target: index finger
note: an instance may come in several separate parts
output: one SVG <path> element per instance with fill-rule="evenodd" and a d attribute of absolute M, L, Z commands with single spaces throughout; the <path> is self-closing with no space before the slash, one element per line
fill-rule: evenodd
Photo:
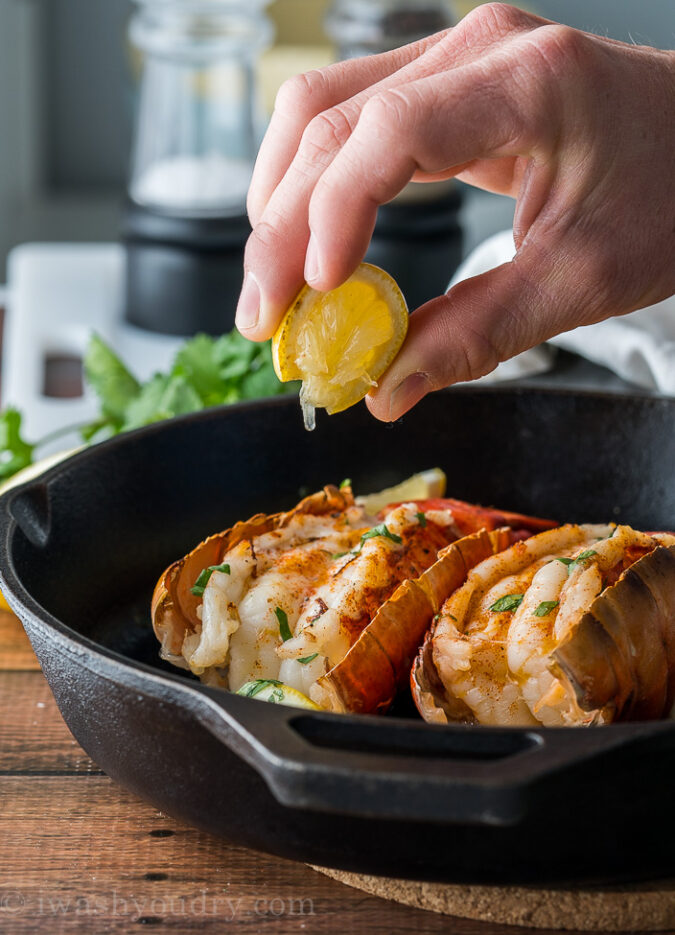
<path fill-rule="evenodd" d="M 423 39 L 393 51 L 360 59 L 353 59 L 293 77 L 283 84 L 278 94 L 272 118 L 257 158 L 248 197 L 248 213 L 253 226 L 257 226 L 271 196 L 284 176 L 295 156 L 307 125 L 319 114 L 351 98 L 399 70 L 422 55 L 445 36 L 447 31 Z"/>

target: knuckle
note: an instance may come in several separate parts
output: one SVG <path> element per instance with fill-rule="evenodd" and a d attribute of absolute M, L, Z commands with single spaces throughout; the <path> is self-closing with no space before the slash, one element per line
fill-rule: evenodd
<path fill-rule="evenodd" d="M 278 250 L 285 238 L 283 232 L 280 228 L 281 218 L 279 218 L 279 225 L 275 224 L 268 220 L 262 221 L 256 226 L 249 238 L 245 253 L 245 264 L 247 268 L 254 265 L 259 257 L 272 253 Z"/>
<path fill-rule="evenodd" d="M 304 132 L 300 150 L 303 157 L 310 163 L 319 162 L 324 163 L 332 158 L 345 144 L 352 134 L 352 125 L 345 112 L 338 108 L 332 108 L 331 110 L 325 111 L 312 119 Z"/>
<path fill-rule="evenodd" d="M 585 69 L 588 64 L 590 46 L 584 33 L 567 26 L 556 24 L 543 26 L 536 30 L 532 35 L 531 49 L 534 56 L 557 80 L 562 75 L 569 73 L 570 69 L 582 65 Z"/>
<path fill-rule="evenodd" d="M 467 326 L 463 339 L 459 343 L 460 358 L 461 364 L 459 368 L 460 375 L 457 379 L 463 381 L 477 379 L 493 371 L 500 362 L 502 356 L 498 351 L 491 337 Z"/>
<path fill-rule="evenodd" d="M 372 97 L 363 108 L 360 122 L 365 130 L 370 133 L 376 133 L 380 138 L 385 135 L 390 135 L 393 129 L 404 124 L 408 108 L 407 98 L 397 89 L 389 89 Z"/>
<path fill-rule="evenodd" d="M 468 14 L 462 22 L 462 26 L 470 39 L 479 44 L 501 38 L 523 23 L 523 13 L 507 3 L 492 2 L 482 4 Z"/>
<path fill-rule="evenodd" d="M 275 104 L 275 110 L 283 115 L 286 114 L 294 117 L 301 116 L 311 109 L 313 100 L 323 91 L 325 84 L 325 79 L 320 69 L 296 75 L 284 81 L 277 93 Z"/>
<path fill-rule="evenodd" d="M 480 327 L 473 321 L 473 316 L 467 314 L 457 315 L 457 308 L 471 308 L 475 300 L 472 294 L 472 284 L 469 279 L 456 285 L 451 292 L 452 304 L 447 306 L 446 313 L 439 320 L 435 343 L 438 348 L 452 348 L 452 354 L 444 353 L 442 364 L 434 378 L 434 390 L 451 384 L 476 379 L 494 370 L 503 357 L 498 348 L 499 338 L 495 329 Z"/>

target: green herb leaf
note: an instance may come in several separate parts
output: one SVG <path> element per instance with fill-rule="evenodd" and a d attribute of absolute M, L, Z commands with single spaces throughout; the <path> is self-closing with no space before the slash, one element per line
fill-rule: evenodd
<path fill-rule="evenodd" d="M 558 605 L 559 601 L 556 600 L 552 601 L 545 601 L 541 602 L 535 610 L 534 615 L 538 617 L 544 617 L 549 615 Z"/>
<path fill-rule="evenodd" d="M 204 409 L 201 398 L 184 376 L 177 375 L 167 376 L 156 374 L 143 386 L 137 398 L 129 404 L 123 430 L 129 430 L 177 416 Z"/>
<path fill-rule="evenodd" d="M 21 437 L 22 415 L 15 408 L 8 408 L 0 416 L 0 479 L 7 479 L 32 463 L 35 446 L 28 443 Z"/>
<path fill-rule="evenodd" d="M 508 594 L 497 600 L 490 608 L 491 611 L 497 613 L 514 611 L 519 607 L 523 600 L 524 596 L 523 594 Z"/>
<path fill-rule="evenodd" d="M 447 616 L 455 622 L 457 622 L 457 618 L 453 615 L 448 613 Z"/>
<path fill-rule="evenodd" d="M 181 375 L 190 384 L 204 405 L 215 405 L 221 402 L 225 391 L 222 362 L 217 341 L 204 334 L 198 334 L 187 342 L 176 354 L 171 375 Z M 249 355 L 242 355 L 238 361 L 242 370 L 236 375 L 240 376 L 247 372 Z"/>
<path fill-rule="evenodd" d="M 224 573 L 229 575 L 231 570 L 229 564 L 223 564 L 206 567 L 200 574 L 194 586 L 190 589 L 192 594 L 196 596 L 203 596 L 204 592 L 213 572 L 216 571 Z"/>
<path fill-rule="evenodd" d="M 351 478 L 346 478 L 340 483 L 339 488 L 341 490 L 352 486 L 352 482 Z"/>
<path fill-rule="evenodd" d="M 100 400 L 102 413 L 116 425 L 121 427 L 126 418 L 127 407 L 140 393 L 141 386 L 115 353 L 103 341 L 98 335 L 93 333 L 84 356 L 83 367 L 86 379 Z"/>
<path fill-rule="evenodd" d="M 115 434 L 115 429 L 109 419 L 102 418 L 85 425 L 80 428 L 80 434 L 83 441 L 87 443 L 94 441 L 101 441 Z"/>
<path fill-rule="evenodd" d="M 586 562 L 592 557 L 597 555 L 597 551 L 590 549 L 583 552 L 574 560 L 574 564 L 581 564 Z"/>
<path fill-rule="evenodd" d="M 417 512 L 416 517 L 421 527 L 424 528 L 427 526 L 427 521 L 425 513 L 421 512 Z"/>
<path fill-rule="evenodd" d="M 352 551 L 354 555 L 358 555 L 361 551 L 366 541 L 376 537 L 384 537 L 397 544 L 401 544 L 403 540 L 401 537 L 396 534 L 390 532 L 387 526 L 383 523 L 372 528 L 362 535 L 360 543 L 356 550 Z"/>
<path fill-rule="evenodd" d="M 298 659 L 297 661 L 301 664 L 305 665 L 311 662 L 319 656 L 318 652 L 311 655 L 304 657 Z"/>
<path fill-rule="evenodd" d="M 286 613 L 280 607 L 276 607 L 275 612 L 279 625 L 280 634 L 283 642 L 285 642 L 293 638 L 293 635 L 291 631 Z"/>
<path fill-rule="evenodd" d="M 594 550 L 590 549 L 584 551 L 574 559 L 563 557 L 556 558 L 555 560 L 560 562 L 568 566 L 568 573 L 570 574 L 578 567 L 585 564 L 589 559 L 598 553 Z"/>
<path fill-rule="evenodd" d="M 284 697 L 284 693 L 282 688 L 275 688 L 271 693 L 269 698 L 266 700 L 270 703 L 283 703 Z"/>
<path fill-rule="evenodd" d="M 266 688 L 269 687 L 277 687 L 283 684 L 277 680 L 269 679 L 262 679 L 249 682 L 240 687 L 236 694 L 246 697 L 254 697 Z"/>

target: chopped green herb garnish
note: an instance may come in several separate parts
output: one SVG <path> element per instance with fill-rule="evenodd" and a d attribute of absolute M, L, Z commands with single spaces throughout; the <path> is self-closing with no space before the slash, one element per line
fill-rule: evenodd
<path fill-rule="evenodd" d="M 589 549 L 584 551 L 574 559 L 563 557 L 556 558 L 555 560 L 565 564 L 568 568 L 568 573 L 570 574 L 578 567 L 585 564 L 589 559 L 598 553 L 594 550 Z"/>
<path fill-rule="evenodd" d="M 595 550 L 588 549 L 583 552 L 574 560 L 574 564 L 584 563 L 597 554 Z"/>
<path fill-rule="evenodd" d="M 350 553 L 346 552 L 338 552 L 340 553 L 335 553 L 331 555 L 332 559 L 336 560 L 343 557 L 348 554 Z"/>
<path fill-rule="evenodd" d="M 297 661 L 301 664 L 305 665 L 313 661 L 319 654 L 317 652 L 313 654 L 306 657 L 299 658 Z"/>
<path fill-rule="evenodd" d="M 519 607 L 523 600 L 524 596 L 523 594 L 508 594 L 497 600 L 490 608 L 491 611 L 497 613 L 514 611 Z"/>
<path fill-rule="evenodd" d="M 339 489 L 342 490 L 349 487 L 349 489 L 352 485 L 352 481 L 351 478 L 346 478 L 339 484 Z"/>
<path fill-rule="evenodd" d="M 359 545 L 353 553 L 354 555 L 358 555 L 361 551 L 366 541 L 376 537 L 384 537 L 397 544 L 401 544 L 403 540 L 401 537 L 396 534 L 391 532 L 385 524 L 380 524 L 369 530 L 361 536 L 361 540 Z"/>
<path fill-rule="evenodd" d="M 271 693 L 269 698 L 266 700 L 270 703 L 282 703 L 284 699 L 284 691 L 280 688 L 275 688 Z"/>
<path fill-rule="evenodd" d="M 236 693 L 245 697 L 254 697 L 266 688 L 282 686 L 282 683 L 277 680 L 269 679 L 261 679 L 244 684 Z"/>
<path fill-rule="evenodd" d="M 540 617 L 544 617 L 549 615 L 558 605 L 560 601 L 555 600 L 551 601 L 544 601 L 540 603 L 534 612 L 535 616 Z"/>
<path fill-rule="evenodd" d="M 425 528 L 427 524 L 426 514 L 422 512 L 417 512 L 416 516 L 420 526 L 423 528 Z"/>
<path fill-rule="evenodd" d="M 218 565 L 210 566 L 202 571 L 194 585 L 191 589 L 192 594 L 199 597 L 203 596 L 206 587 L 214 571 L 221 572 L 230 575 L 230 568 L 229 564 Z"/>
<path fill-rule="evenodd" d="M 447 616 L 455 622 L 457 622 L 457 618 L 453 615 L 451 614 L 447 614 Z"/>
<path fill-rule="evenodd" d="M 279 631 L 283 642 L 285 642 L 292 639 L 293 635 L 291 631 L 286 613 L 280 607 L 276 607 L 275 612 L 279 625 Z"/>

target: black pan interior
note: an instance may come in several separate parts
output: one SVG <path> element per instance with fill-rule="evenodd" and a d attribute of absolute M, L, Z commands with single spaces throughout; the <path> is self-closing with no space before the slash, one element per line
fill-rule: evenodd
<path fill-rule="evenodd" d="M 329 483 L 352 477 L 356 492 L 369 492 L 398 481 L 416 471 L 439 465 L 448 473 L 448 496 L 566 521 L 623 521 L 645 530 L 675 529 L 675 431 L 675 401 L 666 399 L 514 389 L 456 390 L 433 394 L 396 425 L 378 424 L 362 405 L 333 418 L 323 417 L 314 433 L 304 431 L 297 401 L 287 398 L 208 412 L 130 434 L 86 453 L 51 475 L 47 483 L 17 496 L 11 508 L 20 525 L 13 551 L 14 567 L 28 592 L 51 614 L 85 636 L 132 658 L 160 666 L 149 624 L 149 601 L 154 583 L 165 566 L 211 534 L 253 514 L 291 507 L 300 497 Z"/>

